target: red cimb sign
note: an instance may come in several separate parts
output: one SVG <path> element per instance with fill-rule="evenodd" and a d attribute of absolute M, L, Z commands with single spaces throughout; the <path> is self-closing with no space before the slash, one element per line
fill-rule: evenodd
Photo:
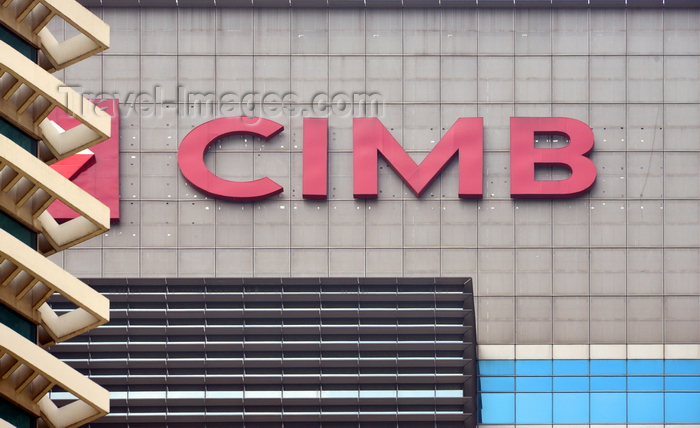
<path fill-rule="evenodd" d="M 89 151 L 78 153 L 50 166 L 57 171 L 109 207 L 111 222 L 118 223 L 120 219 L 119 188 L 119 109 L 118 100 L 110 99 L 108 100 L 92 100 L 96 105 L 111 116 L 111 134 L 110 138 L 101 143 L 91 147 Z M 68 130 L 80 124 L 80 122 L 57 107 L 48 117 L 64 130 Z M 48 209 L 51 215 L 60 223 L 74 218 L 78 215 L 71 209 L 59 201 L 55 201 Z"/>
<path fill-rule="evenodd" d="M 378 194 L 378 156 L 382 156 L 418 198 L 454 157 L 459 163 L 459 185 L 458 194 L 460 198 L 481 198 L 483 183 L 483 118 L 459 118 L 420 164 L 416 164 L 377 118 L 355 118 L 353 122 L 353 143 L 354 197 L 359 198 L 376 198 Z M 568 118 L 511 118 L 511 198 L 559 198 L 574 197 L 587 192 L 593 186 L 596 176 L 595 164 L 585 156 L 591 152 L 594 140 L 592 130 L 583 122 Z M 270 120 L 259 118 L 230 117 L 213 120 L 197 127 L 184 138 L 178 151 L 178 162 L 183 176 L 198 190 L 215 198 L 237 201 L 253 201 L 268 198 L 282 192 L 283 188 L 267 177 L 252 181 L 242 182 L 225 180 L 211 173 L 204 163 L 204 155 L 211 145 L 222 138 L 232 135 L 249 135 L 267 140 L 283 131 L 283 126 Z M 303 174 L 303 197 L 309 199 L 323 199 L 327 198 L 328 176 L 328 121 L 322 118 L 304 118 Z M 535 168 L 547 166 L 566 167 L 572 174 L 568 179 L 543 181 L 535 180 Z M 534 135 L 560 135 L 571 140 L 567 146 L 559 148 L 534 148 Z"/>

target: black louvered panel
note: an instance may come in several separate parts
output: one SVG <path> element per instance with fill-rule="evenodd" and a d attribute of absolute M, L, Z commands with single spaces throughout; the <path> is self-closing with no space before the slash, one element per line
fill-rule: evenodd
<path fill-rule="evenodd" d="M 112 413 L 91 427 L 244 427 L 342 427 L 345 422 L 354 427 L 475 427 L 475 335 L 472 288 L 470 279 L 297 279 L 255 279 L 220 280 L 92 280 L 90 284 L 112 300 L 112 322 L 103 328 L 51 349 L 54 353 L 113 391 Z"/>

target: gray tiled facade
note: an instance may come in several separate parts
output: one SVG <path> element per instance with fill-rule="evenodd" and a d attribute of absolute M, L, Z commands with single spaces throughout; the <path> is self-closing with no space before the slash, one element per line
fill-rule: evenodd
<path fill-rule="evenodd" d="M 267 9 L 107 8 L 92 10 L 112 27 L 112 48 L 57 76 L 88 94 L 119 94 L 121 101 L 121 222 L 104 235 L 52 258 L 78 277 L 474 277 L 479 344 L 700 343 L 700 9 Z M 235 203 L 209 199 L 188 185 L 177 168 L 177 146 L 190 130 L 216 116 L 178 96 L 184 90 L 221 100 L 227 93 L 295 93 L 309 110 L 315 94 L 378 93 L 384 101 L 380 120 L 415 160 L 421 160 L 459 117 L 484 117 L 484 198 L 478 201 L 457 198 L 457 163 L 453 162 L 418 199 L 380 159 L 378 200 L 352 198 L 352 117 L 329 115 L 329 191 L 327 201 L 302 199 L 302 120 L 257 104 L 250 114 L 283 123 L 285 131 L 268 142 L 235 136 L 216 144 L 205 158 L 209 168 L 222 178 L 244 180 L 269 176 L 286 189 L 275 198 L 253 203 Z M 598 179 L 590 193 L 575 199 L 512 200 L 509 193 L 509 118 L 513 116 L 561 116 L 582 120 L 593 128 Z M 157 87 L 163 104 L 152 108 L 138 94 L 157 95 Z M 557 177 L 557 171 L 542 171 L 542 178 Z"/>

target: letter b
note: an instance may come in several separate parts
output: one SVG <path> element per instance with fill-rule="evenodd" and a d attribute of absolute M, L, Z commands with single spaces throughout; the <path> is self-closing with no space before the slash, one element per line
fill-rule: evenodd
<path fill-rule="evenodd" d="M 594 135 L 588 125 L 576 119 L 564 118 L 511 117 L 511 198 L 563 198 L 579 196 L 589 191 L 596 181 L 596 166 L 586 155 L 592 151 L 594 143 Z M 571 170 L 571 176 L 563 180 L 535 180 L 535 171 L 536 167 L 563 167 Z M 567 138 L 571 141 L 567 146 L 558 148 L 535 148 L 535 135 L 559 135 Z"/>

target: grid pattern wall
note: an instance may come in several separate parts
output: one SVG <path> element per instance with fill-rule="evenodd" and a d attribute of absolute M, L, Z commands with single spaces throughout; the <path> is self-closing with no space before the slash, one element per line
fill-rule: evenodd
<path fill-rule="evenodd" d="M 94 9 L 113 28 L 111 50 L 59 75 L 87 93 L 118 94 L 122 100 L 122 223 L 105 235 L 53 259 L 81 277 L 398 276 L 475 276 L 481 344 L 622 343 L 698 343 L 700 339 L 700 83 L 700 10 L 616 9 L 380 10 L 348 9 Z M 337 111 L 330 115 L 329 200 L 315 201 L 301 199 L 302 117 L 272 111 L 277 104 L 254 104 L 249 112 L 223 110 L 217 102 L 217 116 L 250 113 L 283 123 L 286 130 L 269 142 L 235 137 L 221 142 L 207 155 L 208 166 L 222 178 L 244 180 L 268 176 L 286 188 L 277 198 L 244 205 L 207 199 L 186 184 L 176 165 L 177 144 L 194 126 L 214 118 L 211 110 L 189 103 L 186 94 L 211 94 L 219 102 L 227 94 L 243 95 L 253 91 L 262 94 L 295 92 L 302 107 L 312 112 L 314 94 L 377 93 L 385 101 L 380 120 L 415 159 L 420 160 L 459 116 L 485 118 L 485 189 L 482 201 L 457 199 L 457 165 L 453 162 L 420 200 L 380 161 L 378 200 L 355 200 L 352 196 L 352 118 Z M 512 200 L 509 196 L 509 121 L 510 116 L 564 116 L 583 120 L 594 129 L 598 181 L 590 194 L 573 200 Z"/>
<path fill-rule="evenodd" d="M 93 280 L 89 283 L 110 298 L 112 319 L 109 325 L 53 348 L 53 353 L 111 390 L 112 412 L 90 427 L 176 427 L 183 426 L 240 428 L 341 427 L 369 428 L 426 427 L 447 428 L 476 426 L 475 331 L 471 280 L 453 278 L 448 280 L 328 279 L 114 280 Z"/>
<path fill-rule="evenodd" d="M 479 361 L 480 423 L 489 424 L 588 424 L 623 423 L 638 424 L 700 424 L 700 360 L 533 360 L 501 361 Z"/>
<path fill-rule="evenodd" d="M 484 8 L 501 7 L 509 8 L 518 7 L 573 7 L 577 8 L 588 7 L 632 7 L 636 8 L 643 7 L 657 8 L 668 7 L 699 7 L 695 0 L 596 0 L 584 2 L 575 0 L 444 0 L 366 0 L 362 1 L 354 0 L 252 0 L 109 0 L 78 0 L 85 6 L 128 7 L 138 6 L 143 7 L 276 7 L 378 7 L 382 8 L 391 7 L 468 7 L 473 8 L 480 7 Z"/>

